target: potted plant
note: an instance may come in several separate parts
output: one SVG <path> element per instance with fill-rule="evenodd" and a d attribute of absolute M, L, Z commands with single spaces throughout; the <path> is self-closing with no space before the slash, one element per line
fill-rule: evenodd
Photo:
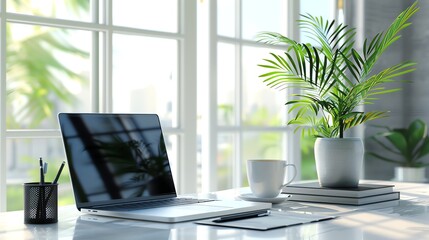
<path fill-rule="evenodd" d="M 420 182 L 426 182 L 425 171 L 425 166 L 429 165 L 428 159 L 423 158 L 429 154 L 429 137 L 427 134 L 427 125 L 422 119 L 416 119 L 406 128 L 397 128 L 383 127 L 385 130 L 378 133 L 369 138 L 387 151 L 389 155 L 381 154 L 377 152 L 368 152 L 367 154 L 381 160 L 393 163 L 400 166 L 395 167 L 395 180 L 401 181 Z"/>
<path fill-rule="evenodd" d="M 299 26 L 318 44 L 314 46 L 309 43 L 299 43 L 276 32 L 263 32 L 258 35 L 259 41 L 269 44 L 285 44 L 287 49 L 282 55 L 270 52 L 271 58 L 264 60 L 264 64 L 259 65 L 269 71 L 260 76 L 268 86 L 281 90 L 291 88 L 299 90 L 296 94 L 292 95 L 293 99 L 286 102 L 294 116 L 287 124 L 297 124 L 296 130 L 302 130 L 303 134 L 316 136 L 315 151 L 316 168 L 320 185 L 326 187 L 354 187 L 358 185 L 363 158 L 363 146 L 361 138 L 344 138 L 344 132 L 349 129 L 365 122 L 387 116 L 386 111 L 366 111 L 356 108 L 363 104 L 371 103 L 377 95 L 385 94 L 398 91 L 398 88 L 388 89 L 385 85 L 400 76 L 414 70 L 414 62 L 402 62 L 376 73 L 372 72 L 374 66 L 381 56 L 389 46 L 400 38 L 399 32 L 411 24 L 408 20 L 419 10 L 415 2 L 400 14 L 388 28 L 385 32 L 378 33 L 370 40 L 366 39 L 360 48 L 356 48 L 354 37 L 356 33 L 355 29 L 342 24 L 336 25 L 335 21 L 326 21 L 321 17 L 315 17 L 309 14 L 302 15 L 302 19 L 298 20 Z"/>

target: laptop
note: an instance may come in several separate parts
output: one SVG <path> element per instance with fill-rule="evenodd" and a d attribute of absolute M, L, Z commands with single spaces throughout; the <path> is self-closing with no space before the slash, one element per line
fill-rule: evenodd
<path fill-rule="evenodd" d="M 84 213 L 99 215 L 170 223 L 209 218 L 271 208 L 271 203 L 260 203 L 253 202 L 184 198 L 178 197 L 176 192 L 160 122 L 158 115 L 154 114 L 73 113 L 60 113 L 58 117 L 72 184 L 77 209 Z"/>

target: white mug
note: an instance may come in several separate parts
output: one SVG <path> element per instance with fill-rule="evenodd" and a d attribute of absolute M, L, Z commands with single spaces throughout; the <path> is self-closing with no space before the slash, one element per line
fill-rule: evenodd
<path fill-rule="evenodd" d="M 272 198 L 276 197 L 280 194 L 280 190 L 285 186 L 291 183 L 294 179 L 297 173 L 297 170 L 294 164 L 289 164 L 283 160 L 247 160 L 247 171 L 248 181 L 252 192 L 254 196 L 262 198 Z M 293 177 L 289 181 L 285 183 L 284 182 L 286 170 L 288 166 L 293 167 L 294 171 Z"/>

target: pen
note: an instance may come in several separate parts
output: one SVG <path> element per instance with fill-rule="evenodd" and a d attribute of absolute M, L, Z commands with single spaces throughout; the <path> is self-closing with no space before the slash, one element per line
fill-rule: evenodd
<path fill-rule="evenodd" d="M 65 164 L 65 161 L 63 161 L 59 169 L 55 178 L 53 182 L 53 184 L 56 184 L 60 176 L 62 171 Z"/>
<path fill-rule="evenodd" d="M 39 161 L 40 169 L 40 184 L 43 185 L 44 183 L 44 166 L 42 158 L 40 157 Z"/>
<path fill-rule="evenodd" d="M 270 215 L 271 212 L 268 210 L 263 210 L 261 211 L 255 211 L 251 212 L 243 213 L 232 215 L 221 217 L 217 219 L 213 220 L 213 222 L 218 223 L 240 220 L 245 219 L 259 217 L 267 216 Z"/>
<path fill-rule="evenodd" d="M 52 184 L 56 184 L 60 176 L 62 171 L 65 164 L 65 161 L 63 161 L 61 165 L 53 182 L 52 183 Z M 45 200 L 45 205 L 47 205 L 49 200 L 50 200 L 51 196 L 53 192 L 53 189 L 50 189 L 49 193 L 46 199 Z"/>
<path fill-rule="evenodd" d="M 40 218 L 40 217 L 44 218 L 44 205 L 45 207 L 44 200 L 44 195 L 45 195 L 43 186 L 41 186 L 40 191 L 39 198 L 37 206 L 37 209 L 36 218 Z M 40 185 L 44 185 L 44 164 L 41 156 L 39 159 L 40 177 Z"/>

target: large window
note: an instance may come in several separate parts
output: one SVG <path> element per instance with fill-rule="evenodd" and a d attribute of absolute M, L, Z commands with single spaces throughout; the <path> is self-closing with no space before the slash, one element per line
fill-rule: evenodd
<path fill-rule="evenodd" d="M 298 18 L 298 9 L 303 8 L 298 1 L 267 0 L 168 0 L 152 1 L 130 0 L 119 1 L 107 0 L 47 0 L 42 2 L 33 0 L 0 0 L 0 211 L 22 209 L 22 183 L 38 181 L 38 158 L 43 157 L 49 164 L 47 179 L 52 179 L 58 167 L 65 158 L 56 117 L 59 112 L 156 112 L 161 119 L 177 189 L 179 193 L 216 190 L 247 185 L 245 170 L 245 160 L 253 158 L 268 158 L 285 159 L 300 166 L 300 139 L 286 124 L 288 118 L 284 104 L 287 94 L 267 88 L 258 77 L 262 70 L 257 66 L 269 51 L 283 51 L 281 46 L 271 47 L 255 42 L 255 35 L 261 31 L 275 31 L 298 38 L 299 34 L 291 23 Z M 66 166 L 59 182 L 60 205 L 74 203 Z"/>
<path fill-rule="evenodd" d="M 195 66 L 196 58 L 195 50 L 188 49 L 196 43 L 195 30 L 196 2 L 174 0 L 152 1 L 135 1 L 89 0 L 84 1 L 64 0 L 58 1 L 2 0 L 1 37 L 1 82 L 0 89 L 1 115 L 0 201 L 2 210 L 23 209 L 22 184 L 26 182 L 38 181 L 38 159 L 42 156 L 49 165 L 47 181 L 54 178 L 56 170 L 65 157 L 56 117 L 59 112 L 154 112 L 159 114 L 163 125 L 174 175 L 179 193 L 194 192 L 196 188 L 195 178 L 196 170 L 182 174 L 185 168 L 196 169 L 196 144 L 195 115 L 196 91 L 184 85 L 194 85 L 196 68 L 187 65 Z M 60 204 L 73 204 L 67 166 L 60 180 Z"/>
<path fill-rule="evenodd" d="M 210 2 L 208 10 L 210 28 L 208 52 L 209 60 L 207 91 L 200 91 L 209 96 L 208 112 L 202 112 L 206 114 L 208 138 L 203 138 L 203 151 L 203 160 L 208 162 L 207 167 L 203 169 L 203 190 L 223 189 L 242 186 L 247 186 L 246 167 L 246 160 L 258 158 L 286 159 L 291 162 L 299 163 L 299 151 L 290 152 L 286 149 L 298 146 L 298 141 L 293 141 L 293 135 L 290 128 L 285 126 L 287 115 L 284 105 L 285 95 L 281 93 L 277 94 L 266 86 L 258 77 L 262 72 L 257 66 L 270 51 L 278 51 L 282 49 L 268 49 L 266 45 L 257 43 L 256 36 L 260 31 L 274 31 L 289 35 L 288 18 L 293 19 L 288 1 L 274 0 L 268 2 L 264 1 L 251 0 L 243 1 L 218 0 Z"/>
<path fill-rule="evenodd" d="M 256 41 L 257 34 L 262 31 L 274 31 L 298 40 L 304 35 L 297 27 L 296 20 L 300 18 L 299 13 L 309 13 L 331 19 L 335 17 L 336 1 L 332 0 L 314 1 L 307 0 L 295 1 L 271 0 L 267 1 L 255 0 L 218 0 L 207 3 L 206 9 L 199 9 L 199 14 L 206 13 L 207 19 L 202 18 L 198 21 L 203 27 L 198 29 L 199 33 L 204 30 L 204 26 L 209 26 L 207 44 L 204 44 L 204 36 L 198 35 L 203 42 L 198 50 L 200 61 L 207 54 L 207 69 L 203 67 L 199 74 L 200 93 L 199 99 L 208 95 L 207 103 L 202 101 L 199 110 L 201 125 L 199 131 L 202 137 L 203 149 L 201 157 L 203 190 L 214 190 L 234 187 L 247 186 L 246 163 L 247 159 L 284 159 L 297 165 L 300 170 L 297 179 L 316 179 L 316 174 L 313 153 L 313 138 L 300 138 L 299 134 L 293 134 L 293 127 L 286 125 L 288 118 L 287 109 L 284 104 L 290 92 L 285 91 L 281 92 L 267 87 L 258 76 L 263 72 L 257 65 L 262 63 L 262 59 L 269 57 L 269 52 L 280 52 L 285 50 L 285 46 L 267 46 Z M 206 83 L 200 81 L 202 79 L 208 79 Z"/>

